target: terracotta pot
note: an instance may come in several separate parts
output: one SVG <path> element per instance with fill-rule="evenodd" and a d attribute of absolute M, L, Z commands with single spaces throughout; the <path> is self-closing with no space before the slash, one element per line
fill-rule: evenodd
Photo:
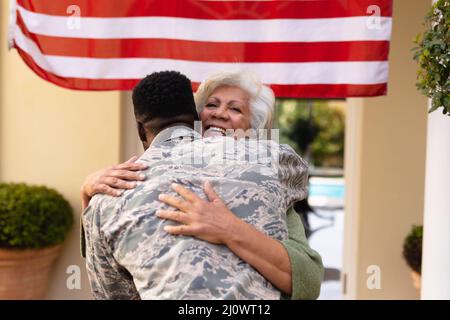
<path fill-rule="evenodd" d="M 59 254 L 61 249 L 61 245 L 48 248 L 36 250 L 22 250 L 0 249 L 0 300 L 23 300 L 27 299 L 32 300 L 39 299 L 43 299 L 47 290 L 49 277 L 52 265 L 54 261 Z"/>

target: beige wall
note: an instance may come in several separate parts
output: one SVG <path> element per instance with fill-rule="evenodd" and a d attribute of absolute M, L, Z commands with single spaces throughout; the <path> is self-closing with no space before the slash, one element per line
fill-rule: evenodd
<path fill-rule="evenodd" d="M 57 262 L 55 272 L 52 276 L 48 299 L 90 299 L 90 290 L 85 271 L 84 263 L 79 254 L 79 217 L 80 211 L 79 188 L 85 176 L 93 170 L 119 162 L 120 130 L 120 92 L 102 93 L 78 92 L 60 88 L 37 77 L 21 60 L 15 50 L 7 52 L 6 43 L 8 8 L 8 1 L 1 1 L 0 64 L 0 180 L 38 184 L 44 184 L 58 190 L 68 199 L 75 210 L 75 225 L 64 246 L 63 253 Z M 67 290 L 66 285 L 66 270 L 69 265 L 79 265 L 82 273 L 82 290 Z"/>
<path fill-rule="evenodd" d="M 349 99 L 349 108 L 347 114 L 346 171 L 347 192 L 346 203 L 346 225 L 344 251 L 344 268 L 347 275 L 347 297 L 361 299 L 417 299 L 419 294 L 413 288 L 408 268 L 402 257 L 402 243 L 412 224 L 422 223 L 423 209 L 427 100 L 419 94 L 415 87 L 416 72 L 417 68 L 410 51 L 413 46 L 412 39 L 420 32 L 423 19 L 431 4 L 429 0 L 412 1 L 398 0 L 394 3 L 393 29 L 390 59 L 389 94 L 385 97 L 367 99 Z M 381 270 L 381 290 L 369 290 L 366 285 L 368 277 L 366 270 L 369 265 L 378 265 Z"/>

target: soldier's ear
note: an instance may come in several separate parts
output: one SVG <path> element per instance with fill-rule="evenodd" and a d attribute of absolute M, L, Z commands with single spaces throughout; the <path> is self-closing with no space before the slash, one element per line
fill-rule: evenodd
<path fill-rule="evenodd" d="M 139 137 L 142 142 L 145 143 L 147 142 L 147 137 L 145 129 L 143 124 L 139 122 L 137 122 L 137 126 L 138 132 Z"/>
<path fill-rule="evenodd" d="M 146 131 L 144 126 L 142 123 L 138 122 L 137 123 L 138 134 L 143 146 L 144 150 L 146 150 L 147 149 L 149 145 L 147 139 Z"/>

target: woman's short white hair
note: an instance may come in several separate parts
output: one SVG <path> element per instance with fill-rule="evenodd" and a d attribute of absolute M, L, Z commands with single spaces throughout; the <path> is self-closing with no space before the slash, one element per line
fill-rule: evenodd
<path fill-rule="evenodd" d="M 244 70 L 242 71 L 226 71 L 217 73 L 210 76 L 204 81 L 200 85 L 195 95 L 195 101 L 198 114 L 202 111 L 206 104 L 208 99 L 217 88 L 227 86 L 232 86 L 240 88 L 249 94 L 250 124 L 252 129 L 271 129 L 274 116 L 274 111 L 275 97 L 271 88 L 262 84 L 261 80 L 253 73 L 249 71 Z"/>

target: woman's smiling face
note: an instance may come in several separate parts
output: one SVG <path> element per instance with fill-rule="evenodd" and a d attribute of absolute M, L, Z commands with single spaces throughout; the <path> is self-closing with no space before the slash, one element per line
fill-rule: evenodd
<path fill-rule="evenodd" d="M 250 117 L 249 94 L 238 87 L 232 86 L 223 86 L 216 89 L 208 98 L 205 106 L 200 114 L 200 119 L 202 122 L 204 132 L 212 127 L 224 134 L 226 129 L 241 129 L 246 130 L 250 128 Z"/>

